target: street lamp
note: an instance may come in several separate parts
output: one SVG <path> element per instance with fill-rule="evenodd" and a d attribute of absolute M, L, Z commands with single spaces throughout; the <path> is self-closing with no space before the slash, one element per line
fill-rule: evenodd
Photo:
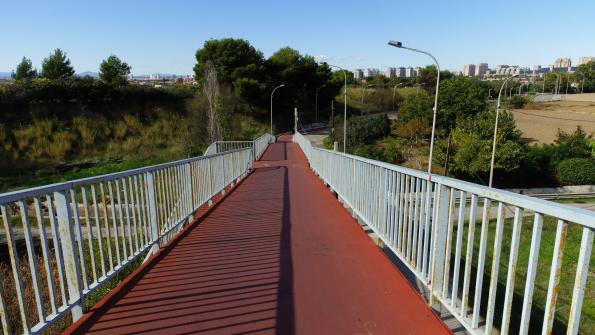
<path fill-rule="evenodd" d="M 437 107 L 439 91 L 440 75 L 440 68 L 439 64 L 437 60 L 433 55 L 428 52 L 421 50 L 416 49 L 403 46 L 401 42 L 397 41 L 390 40 L 388 44 L 395 47 L 412 51 L 425 54 L 432 58 L 436 66 L 437 70 L 437 77 L 435 98 L 433 110 L 433 115 L 432 130 L 430 148 L 429 160 L 428 169 L 428 173 L 431 174 L 432 160 L 434 142 L 436 122 Z"/>
<path fill-rule="evenodd" d="M 347 78 L 346 71 L 342 68 L 338 66 L 326 63 L 324 63 L 330 67 L 333 67 L 338 69 L 342 71 L 344 75 L 344 113 L 343 136 L 343 151 L 345 154 L 346 150 L 346 137 L 347 121 L 346 117 L 347 111 L 347 103 L 346 105 L 347 97 Z"/>
<path fill-rule="evenodd" d="M 327 85 L 325 84 L 324 84 L 317 88 L 315 95 L 315 122 L 317 122 L 318 109 L 318 105 L 317 100 L 319 90 L 323 87 Z"/>
<path fill-rule="evenodd" d="M 271 103 L 270 110 L 270 131 L 272 135 L 273 133 L 273 96 L 275 91 L 280 88 L 285 86 L 285 84 L 281 84 L 273 89 L 271 95 L 271 99 L 270 105 Z"/>
<path fill-rule="evenodd" d="M 519 75 L 516 74 L 514 75 L 506 78 L 502 84 L 499 93 L 497 102 L 496 115 L 494 131 L 493 145 L 492 152 L 490 169 L 489 186 L 490 187 L 492 187 L 495 156 L 496 145 L 497 133 L 499 113 L 500 109 L 500 105 L 502 90 L 506 84 L 508 80 Z"/>

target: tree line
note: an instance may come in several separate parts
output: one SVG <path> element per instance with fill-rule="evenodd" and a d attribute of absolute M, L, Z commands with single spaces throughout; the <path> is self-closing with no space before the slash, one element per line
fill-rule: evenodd
<path fill-rule="evenodd" d="M 74 69 L 71 65 L 70 60 L 65 52 L 58 48 L 53 51 L 49 56 L 43 59 L 40 72 L 34 67 L 32 61 L 28 58 L 24 56 L 16 68 L 12 73 L 12 78 L 17 81 L 27 81 L 36 78 L 44 78 L 50 80 L 68 79 L 73 77 L 75 73 Z M 127 77 L 131 71 L 131 67 L 126 63 L 122 61 L 115 55 L 111 55 L 100 63 L 99 78 L 103 81 L 110 84 L 119 86 L 127 83 Z"/>

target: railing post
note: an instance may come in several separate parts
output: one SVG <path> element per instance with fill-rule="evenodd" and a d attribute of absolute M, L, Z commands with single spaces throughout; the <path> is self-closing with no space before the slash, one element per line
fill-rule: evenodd
<path fill-rule="evenodd" d="M 436 197 L 438 197 L 437 208 L 434 209 L 435 213 L 432 224 L 433 228 L 432 248 L 429 252 L 433 253 L 431 267 L 430 286 L 431 284 L 430 304 L 433 308 L 433 297 L 438 294 L 442 295 L 444 289 L 443 286 L 444 264 L 448 219 L 449 201 L 449 191 L 447 187 L 439 184 Z"/>
<path fill-rule="evenodd" d="M 146 172 L 147 190 L 147 201 L 149 217 L 149 221 L 151 236 L 153 243 L 150 253 L 151 254 L 157 251 L 160 247 L 159 242 L 159 234 L 157 212 L 157 206 L 155 188 L 154 172 Z"/>
<path fill-rule="evenodd" d="M 55 207 L 56 206 L 60 240 L 62 247 L 69 299 L 69 304 L 73 304 L 71 311 L 73 321 L 78 320 L 82 315 L 82 302 L 81 289 L 82 285 L 81 274 L 80 261 L 77 254 L 75 245 L 76 241 L 73 227 L 71 207 L 67 195 L 66 191 L 56 191 L 54 194 Z"/>
<path fill-rule="evenodd" d="M 213 204 L 213 199 L 212 201 L 213 193 L 213 178 L 214 180 L 212 173 L 212 158 L 208 158 L 209 176 L 209 196 L 208 205 L 210 208 Z"/>
<path fill-rule="evenodd" d="M 193 212 L 195 208 L 194 195 L 194 188 L 193 171 L 192 162 L 188 162 L 187 174 L 187 178 L 188 188 L 190 199 L 190 203 L 188 204 L 192 207 L 191 209 Z"/>

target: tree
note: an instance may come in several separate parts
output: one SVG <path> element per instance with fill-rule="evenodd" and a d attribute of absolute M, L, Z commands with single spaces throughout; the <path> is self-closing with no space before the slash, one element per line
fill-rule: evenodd
<path fill-rule="evenodd" d="M 51 54 L 43 60 L 42 65 L 42 77 L 53 80 L 58 79 L 64 79 L 69 78 L 73 76 L 75 72 L 73 68 L 70 64 L 70 61 L 67 57 L 65 52 L 60 49 L 56 49 L 53 54 Z"/>
<path fill-rule="evenodd" d="M 208 102 L 207 114 L 209 139 L 211 143 L 216 141 L 221 140 L 221 129 L 218 117 L 217 115 L 220 103 L 219 99 L 220 93 L 220 88 L 215 67 L 212 62 L 207 62 L 205 68 L 205 72 L 203 76 L 203 92 Z"/>
<path fill-rule="evenodd" d="M 408 121 L 412 119 L 418 118 L 422 118 L 426 120 L 431 124 L 432 116 L 432 109 L 434 101 L 426 92 L 422 90 L 418 93 L 413 93 L 406 96 L 398 111 L 397 115 L 399 123 Z"/>
<path fill-rule="evenodd" d="M 581 64 L 576 70 L 574 74 L 574 81 L 579 84 L 578 89 L 580 93 L 582 88 L 584 93 L 591 92 L 595 92 L 595 61 L 592 61 L 585 64 Z"/>
<path fill-rule="evenodd" d="M 262 53 L 254 48 L 248 41 L 241 39 L 226 38 L 217 40 L 212 39 L 205 42 L 202 48 L 196 51 L 196 56 L 197 63 L 194 67 L 195 76 L 197 81 L 201 81 L 204 78 L 209 61 L 211 62 L 217 73 L 219 81 L 223 82 L 232 83 L 239 78 L 245 77 L 260 80 L 262 77 L 262 67 L 264 60 Z"/>
<path fill-rule="evenodd" d="M 319 91 L 318 101 L 328 101 L 337 94 L 343 85 L 343 74 L 340 70 L 341 85 L 336 87 L 334 82 L 328 83 L 332 75 L 330 67 L 325 64 L 319 65 L 311 55 L 301 55 L 297 50 L 287 47 L 280 49 L 265 61 L 266 75 L 266 81 L 270 84 L 267 91 L 270 92 L 274 86 L 282 83 L 286 84 L 284 88 L 275 93 L 275 99 L 276 109 L 281 113 L 275 113 L 275 124 L 281 129 L 289 129 L 293 123 L 293 108 L 297 107 L 302 114 L 302 123 L 312 122 L 314 118 L 315 91 L 324 84 L 328 86 Z"/>
<path fill-rule="evenodd" d="M 438 101 L 437 127 L 449 130 L 453 128 L 458 118 L 472 116 L 487 109 L 487 90 L 482 82 L 475 78 L 463 77 L 459 76 L 451 79 L 442 81 Z"/>
<path fill-rule="evenodd" d="M 25 57 L 23 57 L 21 62 L 17 65 L 16 69 L 12 76 L 15 80 L 29 80 L 35 78 L 37 75 L 37 71 L 33 68 L 31 60 Z"/>
<path fill-rule="evenodd" d="M 127 83 L 127 77 L 131 71 L 131 67 L 126 63 L 121 61 L 118 57 L 114 55 L 110 55 L 107 59 L 103 60 L 100 65 L 100 71 L 99 75 L 100 79 L 110 84 L 117 86 L 123 85 Z"/>
<path fill-rule="evenodd" d="M 459 119 L 451 134 L 451 144 L 449 150 L 449 170 L 457 176 L 471 178 L 488 176 L 490 169 L 495 117 L 495 111 L 483 112 Z M 523 140 L 521 132 L 517 129 L 513 116 L 506 112 L 501 112 L 499 118 L 497 144 L 494 167 L 496 171 L 500 171 L 509 174 L 519 171 L 523 165 L 527 150 L 526 145 Z M 437 147 L 435 158 L 435 163 L 443 165 L 446 159 L 446 141 L 439 141 Z"/>

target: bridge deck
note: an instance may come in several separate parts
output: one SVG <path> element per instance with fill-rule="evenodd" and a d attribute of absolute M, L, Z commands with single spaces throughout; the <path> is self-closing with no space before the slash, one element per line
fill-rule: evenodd
<path fill-rule="evenodd" d="M 177 333 L 226 334 L 435 334 L 450 333 L 439 318 L 430 310 L 404 277 L 366 235 L 349 214 L 307 167 L 307 163 L 299 147 L 286 139 L 270 146 L 260 161 L 255 164 L 255 171 L 198 223 L 189 227 L 173 242 L 99 303 L 80 320 L 68 329 L 68 333 L 116 334 Z"/>

